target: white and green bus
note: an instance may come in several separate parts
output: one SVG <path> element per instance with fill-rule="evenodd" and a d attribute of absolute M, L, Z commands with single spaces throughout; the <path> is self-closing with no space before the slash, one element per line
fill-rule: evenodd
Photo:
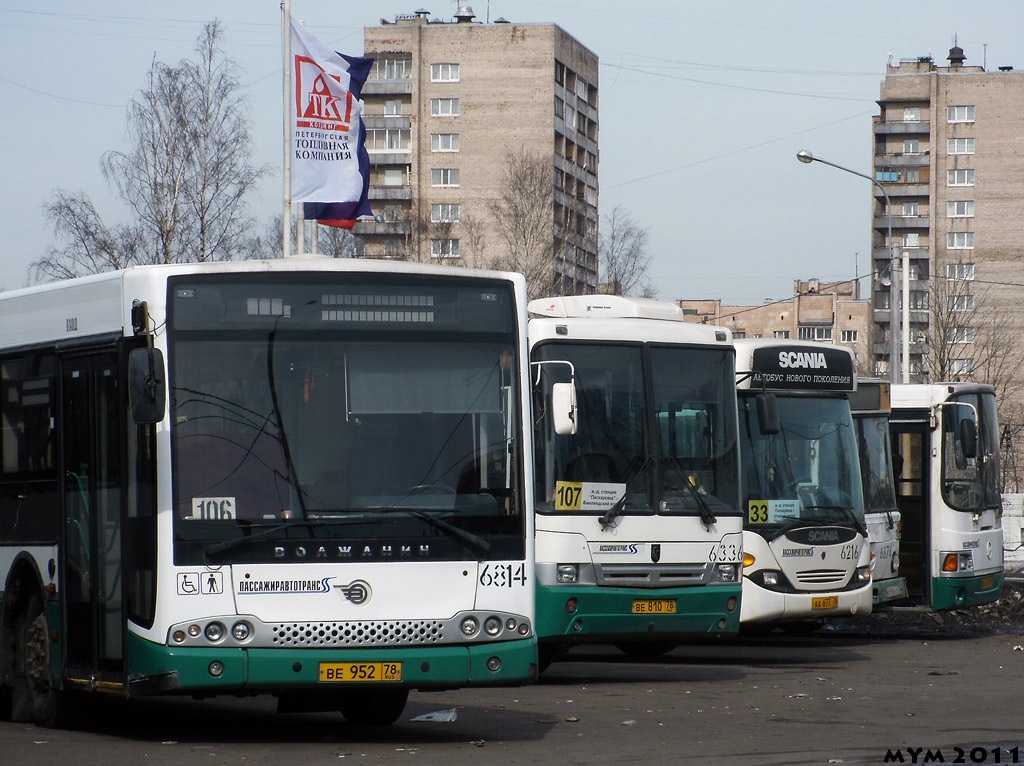
<path fill-rule="evenodd" d="M 737 339 L 737 381 L 745 515 L 741 628 L 756 631 L 778 627 L 793 631 L 815 630 L 825 618 L 870 614 L 872 607 L 871 566 L 857 441 L 848 396 L 857 386 L 851 349 L 839 345 L 784 340 Z"/>
<path fill-rule="evenodd" d="M 143 267 L 0 294 L 0 712 L 17 719 L 58 726 L 89 692 L 135 698 L 150 695 L 277 695 L 280 711 L 339 710 L 350 723 L 386 724 L 401 716 L 409 691 L 520 684 L 537 678 L 533 567 L 532 468 L 524 281 L 521 275 L 370 261 L 295 256 L 281 260 Z"/>
<path fill-rule="evenodd" d="M 537 627 L 541 667 L 574 644 L 613 643 L 632 655 L 656 656 L 675 647 L 681 639 L 738 632 L 742 522 L 739 505 L 739 459 L 734 381 L 735 357 L 729 330 L 684 322 L 680 308 L 665 302 L 609 296 L 575 296 L 530 301 L 529 340 L 534 386 L 537 582 Z M 560 427 L 569 411 L 575 416 L 570 426 Z"/>
<path fill-rule="evenodd" d="M 896 499 L 889 422 L 891 407 L 891 384 L 884 380 L 859 378 L 856 390 L 850 394 L 850 399 L 860 458 L 866 521 L 871 553 L 873 608 L 877 611 L 902 602 L 908 595 L 906 580 L 900 573 L 900 546 L 902 523 Z"/>
<path fill-rule="evenodd" d="M 906 579 L 909 595 L 904 605 L 934 611 L 990 604 L 1001 597 L 1004 582 L 1003 535 L 1001 516 L 999 431 L 994 388 L 986 385 L 966 383 L 893 384 L 890 426 L 895 457 L 896 495 L 902 521 L 900 573 Z"/>

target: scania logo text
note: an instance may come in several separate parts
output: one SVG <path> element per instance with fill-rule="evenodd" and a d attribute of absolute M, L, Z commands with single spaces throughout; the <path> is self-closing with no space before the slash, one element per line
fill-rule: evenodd
<path fill-rule="evenodd" d="M 840 533 L 836 530 L 810 530 L 807 534 L 808 541 L 812 543 L 835 543 L 840 541 Z"/>

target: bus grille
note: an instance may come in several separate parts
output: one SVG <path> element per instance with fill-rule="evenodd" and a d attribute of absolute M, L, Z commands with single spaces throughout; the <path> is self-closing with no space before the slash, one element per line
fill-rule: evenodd
<path fill-rule="evenodd" d="M 662 588 L 700 585 L 705 582 L 707 575 L 706 565 L 700 564 L 637 565 L 631 564 L 595 564 L 596 584 L 606 586 Z"/>
<path fill-rule="evenodd" d="M 841 584 L 846 580 L 847 572 L 841 569 L 834 570 L 830 569 L 823 569 L 821 570 L 808 570 L 797 573 L 797 580 L 802 583 L 823 585 L 836 583 Z"/>
<path fill-rule="evenodd" d="M 411 620 L 407 621 L 374 621 L 281 623 L 272 626 L 274 644 L 280 646 L 305 647 L 370 646 L 404 644 L 431 644 L 444 642 L 444 623 L 436 620 Z"/>

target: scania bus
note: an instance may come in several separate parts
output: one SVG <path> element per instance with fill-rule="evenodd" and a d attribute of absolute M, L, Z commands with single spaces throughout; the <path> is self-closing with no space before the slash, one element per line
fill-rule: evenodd
<path fill-rule="evenodd" d="M 781 340 L 737 339 L 737 376 L 745 512 L 743 588 L 740 623 L 754 631 L 778 626 L 795 632 L 816 628 L 824 618 L 869 614 L 872 606 L 870 555 L 856 437 L 848 397 L 856 386 L 852 351 L 839 345 Z"/>
<path fill-rule="evenodd" d="M 994 388 L 986 385 L 966 383 L 894 384 L 890 425 L 895 455 L 897 500 L 902 519 L 900 574 L 906 578 L 909 594 L 905 604 L 928 610 L 941 611 L 990 603 L 1000 599 L 1004 582 L 1003 535 L 1001 516 L 999 431 Z"/>
<path fill-rule="evenodd" d="M 275 260 L 141 267 L 0 294 L 0 700 L 8 717 L 58 726 L 86 693 L 108 693 L 132 699 L 146 695 L 277 695 L 281 711 L 334 710 L 351 722 L 385 725 L 400 716 L 410 690 L 520 684 L 536 678 L 531 444 L 524 279 L 520 275 L 361 260 L 298 257 Z"/>
<path fill-rule="evenodd" d="M 891 388 L 889 382 L 877 379 L 860 378 L 850 399 L 859 452 L 865 505 L 865 516 L 871 552 L 873 607 L 875 611 L 903 601 L 907 596 L 906 578 L 900 575 L 900 556 L 901 516 L 896 502 L 889 423 L 891 407 Z"/>
<path fill-rule="evenodd" d="M 534 385 L 537 581 L 537 627 L 541 666 L 576 643 L 610 643 L 633 655 L 658 655 L 674 647 L 684 638 L 734 633 L 738 630 L 742 525 L 739 503 L 739 459 L 734 381 L 735 357 L 729 330 L 684 322 L 680 308 L 665 302 L 609 296 L 577 296 L 530 301 L 529 341 Z M 573 428 L 559 428 L 568 410 L 558 393 L 567 386 L 574 395 Z"/>

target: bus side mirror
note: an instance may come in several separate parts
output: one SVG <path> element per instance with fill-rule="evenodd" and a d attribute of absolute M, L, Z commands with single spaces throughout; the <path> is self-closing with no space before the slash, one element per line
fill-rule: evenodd
<path fill-rule="evenodd" d="M 576 391 L 573 383 L 553 383 L 551 394 L 551 403 L 554 427 L 555 433 L 559 435 L 574 435 L 577 431 L 576 417 L 577 409 Z"/>
<path fill-rule="evenodd" d="M 163 372 L 164 368 L 162 352 L 158 349 L 136 348 L 129 351 L 128 368 L 128 383 L 130 407 L 133 420 L 140 424 L 152 424 L 162 422 L 166 405 L 166 387 Z"/>
<path fill-rule="evenodd" d="M 759 424 L 761 433 L 765 435 L 777 434 L 781 432 L 781 423 L 779 417 L 777 400 L 774 394 L 759 394 L 756 398 L 756 405 Z"/>
<path fill-rule="evenodd" d="M 972 459 L 977 457 L 978 453 L 977 430 L 974 420 L 968 418 L 960 421 L 959 426 L 959 436 L 961 449 L 962 453 L 966 459 Z"/>

